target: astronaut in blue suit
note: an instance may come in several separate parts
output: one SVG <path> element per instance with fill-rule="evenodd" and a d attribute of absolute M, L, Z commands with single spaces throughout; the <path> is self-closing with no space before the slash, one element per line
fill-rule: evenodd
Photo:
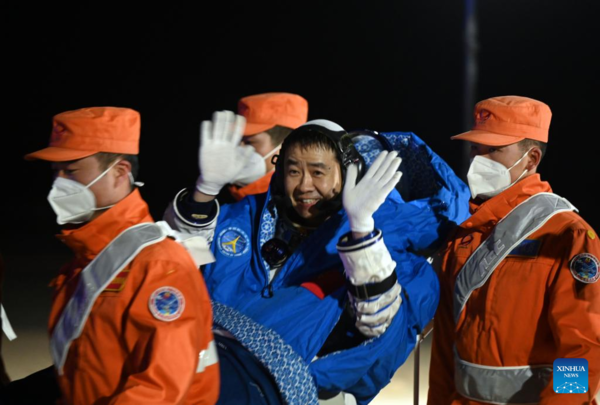
<path fill-rule="evenodd" d="M 352 394 L 359 404 L 368 404 L 387 383 L 410 354 L 422 329 L 432 319 L 438 303 L 439 289 L 437 277 L 426 258 L 452 225 L 462 222 L 468 214 L 468 187 L 413 133 L 373 133 L 349 134 L 331 120 L 313 120 L 293 131 L 283 143 L 268 193 L 248 197 L 237 203 L 220 207 L 215 197 L 222 187 L 247 172 L 253 151 L 239 145 L 244 119 L 229 112 L 215 112 L 212 121 L 202 122 L 199 158 L 200 174 L 195 189 L 180 190 L 164 215 L 167 222 L 184 236 L 201 235 L 209 241 L 216 261 L 201 269 L 213 302 L 214 332 L 218 344 L 221 372 L 221 404 L 311 404 L 341 391 Z"/>

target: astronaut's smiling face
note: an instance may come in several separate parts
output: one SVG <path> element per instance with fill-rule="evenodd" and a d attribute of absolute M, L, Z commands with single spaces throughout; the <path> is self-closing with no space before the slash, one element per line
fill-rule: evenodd
<path fill-rule="evenodd" d="M 307 225 L 318 225 L 326 219 L 327 213 L 320 211 L 317 204 L 322 201 L 331 200 L 339 194 L 342 188 L 342 178 L 340 164 L 336 157 L 335 152 L 318 145 L 303 147 L 297 144 L 290 147 L 285 155 L 284 168 L 284 188 L 286 196 L 290 199 L 293 208 L 298 215 L 305 220 Z"/>

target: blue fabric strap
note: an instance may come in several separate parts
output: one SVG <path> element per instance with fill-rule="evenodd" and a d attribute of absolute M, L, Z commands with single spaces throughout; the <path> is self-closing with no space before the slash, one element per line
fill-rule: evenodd
<path fill-rule="evenodd" d="M 264 327 L 245 315 L 223 304 L 212 301 L 214 323 L 228 331 L 250 352 L 268 369 L 280 389 L 281 395 L 288 405 L 318 405 L 318 396 L 316 387 L 307 365 L 301 357 L 275 332 Z"/>

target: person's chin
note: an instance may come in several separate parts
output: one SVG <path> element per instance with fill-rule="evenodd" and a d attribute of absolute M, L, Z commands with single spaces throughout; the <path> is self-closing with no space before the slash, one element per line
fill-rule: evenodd
<path fill-rule="evenodd" d="M 317 216 L 318 216 L 318 212 L 312 212 L 316 210 L 296 210 L 296 212 L 300 218 L 301 218 L 304 220 L 309 221 Z"/>
<path fill-rule="evenodd" d="M 310 203 L 306 203 L 299 201 L 296 202 L 295 207 L 294 207 L 296 211 L 302 218 L 309 219 L 313 216 L 319 211 L 315 208 L 319 200 L 314 200 L 314 201 Z"/>
<path fill-rule="evenodd" d="M 299 219 L 308 224 L 315 220 L 319 218 L 320 214 L 321 214 L 319 210 L 313 206 L 309 208 L 296 206 L 294 210 Z"/>

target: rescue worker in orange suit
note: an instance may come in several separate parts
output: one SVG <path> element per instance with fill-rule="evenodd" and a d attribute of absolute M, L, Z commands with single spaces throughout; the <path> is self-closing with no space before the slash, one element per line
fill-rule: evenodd
<path fill-rule="evenodd" d="M 65 112 L 54 116 L 50 147 L 26 155 L 26 160 L 38 159 L 52 162 L 55 179 L 48 198 L 62 228 L 59 238 L 73 250 L 76 258 L 64 267 L 53 283 L 55 288 L 49 322 L 50 344 L 56 379 L 60 388 L 62 404 L 215 404 L 219 390 L 219 372 L 212 332 L 212 311 L 206 287 L 196 264 L 184 247 L 169 237 L 169 231 L 153 221 L 135 181 L 140 130 L 140 114 L 132 109 L 111 107 L 94 107 Z M 16 403 L 24 403 L 22 391 Z"/>
<path fill-rule="evenodd" d="M 577 209 L 565 199 L 557 196 L 537 172 L 546 148 L 552 111 L 546 104 L 530 98 L 515 96 L 502 96 L 483 100 L 474 107 L 475 123 L 472 130 L 451 138 L 469 142 L 472 160 L 467 176 L 472 198 L 470 202 L 471 217 L 459 226 L 435 259 L 440 278 L 441 298 L 434 320 L 434 332 L 430 372 L 429 405 L 466 404 L 525 404 L 562 405 L 595 403 L 594 396 L 598 391 L 600 376 L 600 243 L 597 234 L 577 213 Z M 568 377 L 554 366 L 555 359 L 587 359 L 588 387 L 578 381 L 560 381 Z"/>
<path fill-rule="evenodd" d="M 283 142 L 290 132 L 306 122 L 308 115 L 308 102 L 302 97 L 295 94 L 283 92 L 274 92 L 252 95 L 241 98 L 238 102 L 238 114 L 246 117 L 246 126 L 241 142 L 254 148 L 255 153 L 251 154 L 244 169 L 240 172 L 240 176 L 219 194 L 218 199 L 221 204 L 238 201 L 249 195 L 266 193 L 276 166 L 271 161 L 272 157 L 278 153 Z"/>

